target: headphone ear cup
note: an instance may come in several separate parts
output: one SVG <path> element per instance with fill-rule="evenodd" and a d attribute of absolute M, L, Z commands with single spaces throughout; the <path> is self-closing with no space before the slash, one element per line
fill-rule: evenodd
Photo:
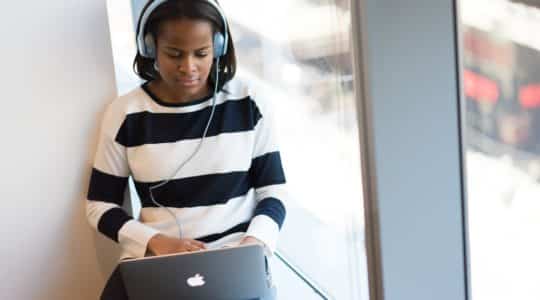
<path fill-rule="evenodd" d="M 213 44 L 214 52 L 214 58 L 220 57 L 225 55 L 226 54 L 226 50 L 224 46 L 225 42 L 225 40 L 223 34 L 219 32 L 218 32 L 214 34 Z"/>
<path fill-rule="evenodd" d="M 156 48 L 154 39 L 151 33 L 147 33 L 145 36 L 144 41 L 144 49 L 141 49 L 143 53 L 140 53 L 144 56 L 155 59 L 156 55 Z"/>

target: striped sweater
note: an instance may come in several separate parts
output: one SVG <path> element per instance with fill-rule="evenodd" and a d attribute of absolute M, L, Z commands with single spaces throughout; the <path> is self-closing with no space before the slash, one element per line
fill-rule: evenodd
<path fill-rule="evenodd" d="M 107 108 L 103 119 L 86 201 L 87 218 L 92 227 L 121 245 L 122 251 L 120 259 L 145 256 L 148 242 L 157 232 L 178 238 L 179 230 L 170 212 L 155 205 L 149 195 L 149 187 L 172 177 L 171 181 L 152 192 L 155 200 L 173 211 L 181 224 L 183 237 L 196 239 L 205 243 L 210 248 L 237 243 L 245 236 L 252 236 L 264 242 L 268 256 L 275 250 L 278 235 L 285 217 L 286 190 L 284 174 L 268 107 L 243 84 L 236 80 L 231 80 L 217 96 L 215 114 L 201 149 L 178 173 L 172 176 L 180 164 L 190 156 L 200 141 L 212 107 L 212 96 L 184 104 L 170 104 L 159 99 L 148 90 L 145 84 L 114 100 Z M 129 176 L 132 176 L 142 206 L 139 218 L 134 219 L 121 208 Z"/>

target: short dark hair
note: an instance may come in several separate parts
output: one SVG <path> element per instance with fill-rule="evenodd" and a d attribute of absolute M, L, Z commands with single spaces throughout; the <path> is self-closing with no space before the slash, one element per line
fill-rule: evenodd
<path fill-rule="evenodd" d="M 222 18 L 213 5 L 204 0 L 169 0 L 159 5 L 149 16 L 144 29 L 143 36 L 148 33 L 152 34 L 156 43 L 160 25 L 166 21 L 183 19 L 200 20 L 204 20 L 209 22 L 212 27 L 213 33 L 224 31 L 224 26 Z M 220 70 L 218 86 L 218 90 L 222 89 L 224 85 L 234 77 L 236 72 L 236 60 L 234 47 L 229 28 L 227 28 L 228 32 L 228 43 L 226 55 L 220 58 Z M 143 79 L 148 81 L 156 79 L 160 77 L 159 73 L 154 68 L 155 59 L 143 57 L 138 50 L 133 64 L 134 72 Z M 209 80 L 212 86 L 215 84 L 215 61 L 212 65 Z M 144 6 L 143 13 L 152 2 L 153 1 L 150 1 Z M 141 25 L 140 16 L 137 27 L 137 34 Z"/>

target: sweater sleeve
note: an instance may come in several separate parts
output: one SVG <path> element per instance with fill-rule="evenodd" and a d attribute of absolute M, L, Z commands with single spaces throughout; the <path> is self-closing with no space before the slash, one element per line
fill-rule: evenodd
<path fill-rule="evenodd" d="M 86 210 L 88 221 L 92 227 L 112 240 L 120 244 L 122 248 L 134 257 L 141 257 L 145 255 L 148 242 L 158 231 L 133 219 L 122 207 L 130 173 L 126 155 L 126 147 L 117 142 L 115 138 L 125 116 L 121 109 L 113 102 L 107 108 L 101 126 L 97 149 L 91 174 L 86 202 Z"/>
<path fill-rule="evenodd" d="M 255 195 L 257 203 L 254 213 L 247 231 L 246 235 L 254 237 L 264 242 L 267 255 L 272 255 L 276 248 L 279 233 L 284 221 L 286 213 L 285 205 L 287 197 L 286 182 L 277 141 L 275 129 L 273 125 L 273 117 L 268 106 L 263 104 L 260 100 L 254 103 L 254 113 L 256 122 L 255 129 L 255 142 L 251 167 L 249 173 L 255 189 Z"/>

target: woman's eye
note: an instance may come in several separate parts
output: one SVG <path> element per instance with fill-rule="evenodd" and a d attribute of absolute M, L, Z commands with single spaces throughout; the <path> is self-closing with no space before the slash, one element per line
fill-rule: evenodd
<path fill-rule="evenodd" d="M 171 58 L 178 58 L 182 57 L 182 54 L 176 53 L 167 53 L 167 57 L 168 56 Z M 208 52 L 198 52 L 194 54 L 198 57 L 206 57 L 208 54 Z"/>

